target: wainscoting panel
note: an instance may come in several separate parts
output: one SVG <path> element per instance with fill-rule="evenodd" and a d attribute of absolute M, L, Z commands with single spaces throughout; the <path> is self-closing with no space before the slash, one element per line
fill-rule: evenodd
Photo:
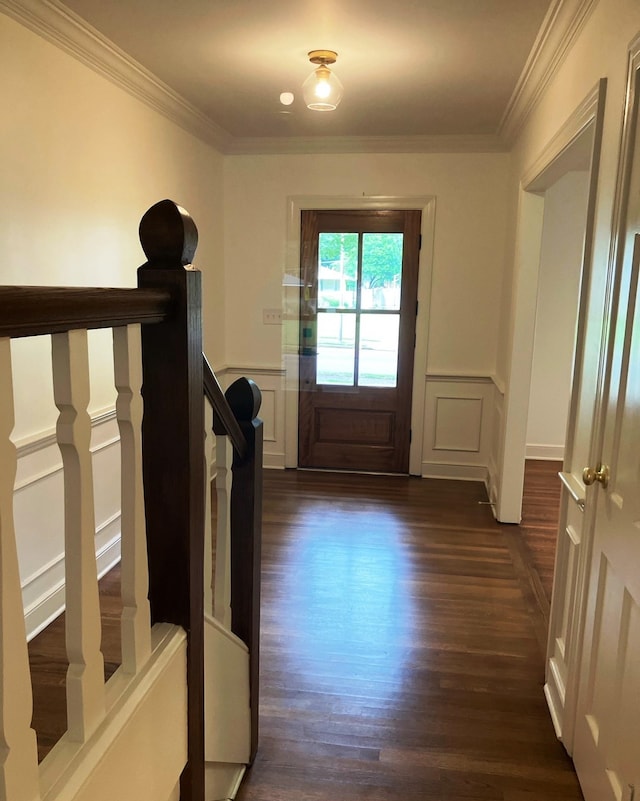
<path fill-rule="evenodd" d="M 225 389 L 240 377 L 245 377 L 253 380 L 260 388 L 262 395 L 262 404 L 259 416 L 263 422 L 264 430 L 264 456 L 263 463 L 265 468 L 284 468 L 284 461 L 285 421 L 284 412 L 285 404 L 284 400 L 285 370 L 278 367 L 263 367 L 234 365 L 221 368 L 215 371 L 221 384 Z"/>
<path fill-rule="evenodd" d="M 423 440 L 422 475 L 426 477 L 478 480 L 488 483 L 496 387 L 491 377 L 477 376 L 426 375 L 426 383 Z"/>
<path fill-rule="evenodd" d="M 435 401 L 435 412 L 433 446 L 433 450 L 446 451 L 458 451 L 466 453 L 479 453 L 480 447 L 483 397 L 477 397 L 462 398 L 441 396 L 437 395 Z"/>
<path fill-rule="evenodd" d="M 64 525 L 62 460 L 53 432 L 44 432 L 17 444 L 18 463 L 14 496 L 14 516 L 21 577 L 27 635 L 30 640 L 64 610 Z M 114 411 L 110 411 L 93 416 L 91 448 L 94 478 L 94 499 L 96 522 L 96 552 L 99 576 L 108 571 L 120 558 L 120 459 L 119 436 Z"/>

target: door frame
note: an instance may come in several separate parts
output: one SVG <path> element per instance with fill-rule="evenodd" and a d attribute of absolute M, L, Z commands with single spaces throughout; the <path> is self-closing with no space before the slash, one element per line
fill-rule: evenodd
<path fill-rule="evenodd" d="M 529 398 L 531 382 L 544 201 L 540 194 L 556 169 L 555 181 L 563 174 L 562 159 L 572 145 L 603 112 L 606 81 L 601 79 L 553 137 L 536 160 L 522 175 L 519 190 L 515 249 L 514 288 L 514 311 L 510 325 L 509 377 L 505 400 L 504 424 L 500 460 L 500 485 L 495 517 L 501 522 L 519 524 L 521 517 Z M 581 365 L 583 352 L 593 248 L 599 158 L 592 160 L 587 215 L 574 365 Z M 573 373 L 568 428 L 572 430 L 577 404 L 577 389 L 581 376 L 579 369 Z M 594 141 L 594 148 L 600 149 L 600 142 Z"/>
<path fill-rule="evenodd" d="M 422 211 L 421 229 L 422 243 L 419 259 L 418 292 L 418 313 L 416 321 L 416 344 L 415 348 L 411 416 L 412 439 L 410 444 L 409 471 L 411 475 L 421 476 L 428 344 L 428 324 L 430 317 L 431 286 L 432 280 L 436 197 L 431 195 L 409 196 L 359 196 L 297 195 L 287 197 L 287 223 L 283 291 L 284 300 L 283 309 L 282 356 L 285 369 L 285 467 L 294 468 L 298 466 L 298 424 L 300 317 L 299 311 L 300 259 L 300 235 L 301 211 L 309 209 L 326 210 L 346 210 L 417 209 Z"/>

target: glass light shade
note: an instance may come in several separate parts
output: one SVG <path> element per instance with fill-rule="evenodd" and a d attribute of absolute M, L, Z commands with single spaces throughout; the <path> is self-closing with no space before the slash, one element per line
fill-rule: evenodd
<path fill-rule="evenodd" d="M 326 66 L 322 64 L 305 80 L 302 86 L 303 95 L 305 103 L 309 109 L 321 111 L 333 111 L 341 101 L 343 93 L 343 86 L 335 74 Z"/>

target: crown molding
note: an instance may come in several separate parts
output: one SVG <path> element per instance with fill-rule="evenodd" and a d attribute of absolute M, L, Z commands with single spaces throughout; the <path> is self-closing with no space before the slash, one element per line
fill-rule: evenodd
<path fill-rule="evenodd" d="M 435 135 L 413 136 L 362 136 L 286 137 L 236 137 L 230 140 L 224 152 L 229 155 L 323 154 L 384 153 L 459 153 L 506 152 L 507 148 L 502 140 L 495 134 L 487 135 Z"/>
<path fill-rule="evenodd" d="M 0 0 L 0 11 L 60 48 L 104 77 L 190 133 L 221 151 L 225 150 L 231 135 L 137 62 L 85 21 L 57 0 Z"/>
<path fill-rule="evenodd" d="M 598 0 L 554 0 L 546 16 L 531 53 L 504 114 L 497 134 L 477 135 L 366 136 L 360 137 L 234 137 L 58 0 L 0 0 L 0 11 L 55 45 L 182 128 L 226 155 L 377 153 L 483 153 L 508 151 L 524 122 L 536 104 Z"/>
<path fill-rule="evenodd" d="M 557 72 L 568 52 L 597 4 L 598 0 L 553 0 L 546 15 L 529 56 L 504 113 L 498 130 L 498 134 L 507 148 L 511 147 L 528 117 L 539 101 L 544 91 Z"/>

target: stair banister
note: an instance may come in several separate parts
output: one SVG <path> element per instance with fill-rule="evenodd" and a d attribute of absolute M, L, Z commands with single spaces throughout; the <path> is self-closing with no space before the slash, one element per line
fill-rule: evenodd
<path fill-rule="evenodd" d="M 123 468 L 140 462 L 140 369 L 136 356 L 141 335 L 144 414 L 142 419 L 144 506 L 139 482 L 128 483 L 123 470 L 122 506 L 123 518 L 123 672 L 134 678 L 149 657 L 149 614 L 147 609 L 145 555 L 148 561 L 150 622 L 176 624 L 187 631 L 187 693 L 188 755 L 179 788 L 182 801 L 204 801 L 203 641 L 205 473 L 204 442 L 204 397 L 212 401 L 214 434 L 228 438 L 233 482 L 230 493 L 231 630 L 250 649 L 251 739 L 250 761 L 255 755 L 257 744 L 261 512 L 262 494 L 262 424 L 257 415 L 262 397 L 254 382 L 239 378 L 224 395 L 201 350 L 201 274 L 190 266 L 197 246 L 197 228 L 187 213 L 168 199 L 153 206 L 143 217 L 139 234 L 147 262 L 138 270 L 138 289 L 43 287 L 0 287 L 0 349 L 2 373 L 11 380 L 10 338 L 53 334 L 62 365 L 68 355 L 86 362 L 86 329 L 114 328 L 114 361 Z M 8 694 L 18 687 L 16 675 L 27 676 L 25 643 L 18 642 L 7 659 L 5 646 L 23 627 L 17 560 L 10 512 L 16 457 L 9 435 L 13 424 L 11 386 L 8 382 L 0 396 L 8 479 L 0 483 L 0 569 L 3 593 L 12 585 L 12 602 L 2 606 L 2 634 L 12 634 L 6 641 L 0 637 L 0 688 L 4 706 L 13 709 Z M 10 783 L 19 779 L 20 789 L 5 796 L 11 801 L 37 782 L 33 733 L 30 724 L 30 692 L 16 693 L 15 713 L 3 731 L 13 748 L 1 774 Z M 84 430 L 69 431 L 67 446 L 73 456 L 89 453 L 86 426 L 87 386 L 75 389 L 63 374 L 55 376 L 63 421 L 82 417 Z M 83 741 L 102 715 L 103 682 L 91 679 L 85 717 L 76 726 Z M 82 583 L 95 584 L 94 554 L 74 544 L 68 557 L 82 561 Z M 80 627 L 80 661 L 85 660 L 85 641 L 94 664 L 95 644 Z M 77 519 L 89 519 L 88 508 L 79 508 Z M 95 613 L 92 629 L 100 629 Z M 85 467 L 83 483 L 91 472 Z"/>
<path fill-rule="evenodd" d="M 232 465 L 233 479 L 231 495 L 231 591 L 232 631 L 249 647 L 250 661 L 250 676 L 251 734 L 250 763 L 254 761 L 258 745 L 258 715 L 259 681 L 261 558 L 262 506 L 263 423 L 258 417 L 262 396 L 255 382 L 245 378 L 240 378 L 230 386 L 225 395 L 248 445 L 247 455 L 243 458 L 235 451 Z"/>
<path fill-rule="evenodd" d="M 248 646 L 250 657 L 251 742 L 250 761 L 255 759 L 258 743 L 260 593 L 262 502 L 263 424 L 257 416 L 261 405 L 261 393 L 254 381 L 240 377 L 223 393 L 207 359 L 203 356 L 205 394 L 214 408 L 214 430 L 217 436 L 228 436 L 233 445 L 232 482 L 230 507 L 231 527 L 230 577 L 231 581 L 231 630 Z"/>
<path fill-rule="evenodd" d="M 197 245 L 197 229 L 189 214 L 168 199 L 150 208 L 140 222 L 140 240 L 148 262 L 138 269 L 138 284 L 141 289 L 170 291 L 172 299 L 172 313 L 169 321 L 157 326 L 142 326 L 142 343 L 144 417 L 142 426 L 143 448 L 143 466 L 149 569 L 149 594 L 152 624 L 160 621 L 182 625 L 187 632 L 188 738 L 188 761 L 181 778 L 181 798 L 200 801 L 204 798 L 204 627 L 204 583 L 202 566 L 204 558 L 204 410 L 201 311 L 201 273 L 190 267 Z"/>

